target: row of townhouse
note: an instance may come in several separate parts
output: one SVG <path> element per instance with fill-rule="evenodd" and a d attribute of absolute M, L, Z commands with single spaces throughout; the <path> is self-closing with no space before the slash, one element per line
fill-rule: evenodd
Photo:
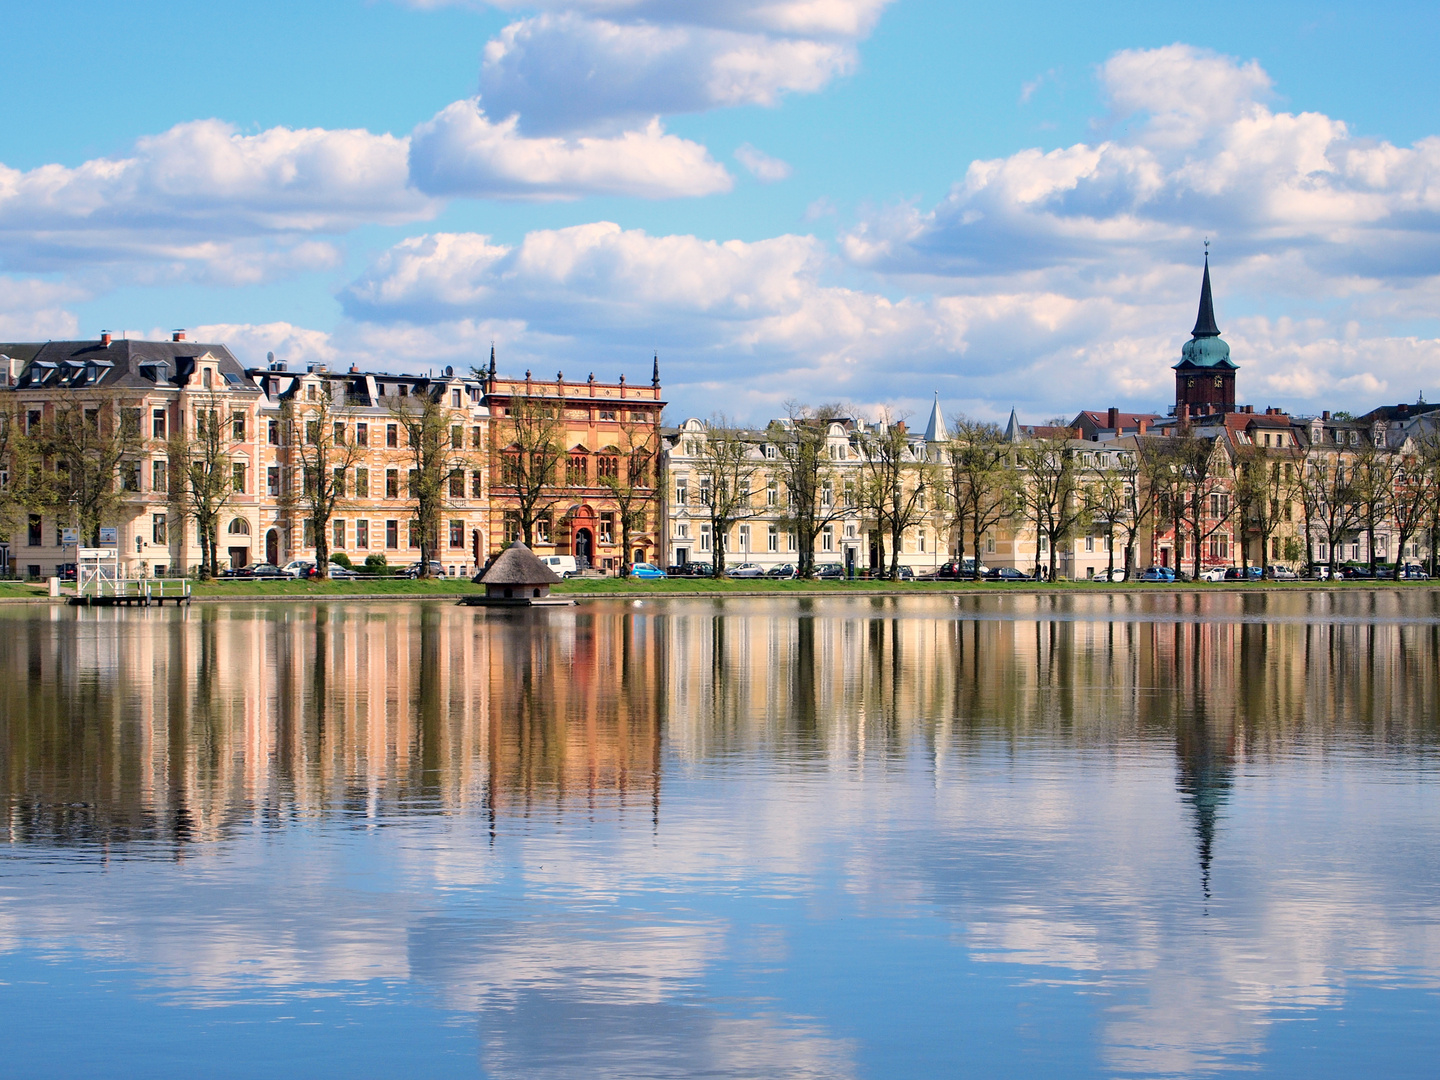
<path fill-rule="evenodd" d="M 624 560 L 655 557 L 659 511 L 654 457 L 636 473 L 628 552 L 621 552 L 614 486 L 606 482 L 625 446 L 627 461 L 640 461 L 645 446 L 658 444 L 662 409 L 657 360 L 650 385 L 604 382 L 500 378 L 492 349 L 489 370 L 404 373 L 333 371 L 318 363 L 293 372 L 272 357 L 264 368 L 245 368 L 224 344 L 191 342 L 178 330 L 169 342 L 101 339 L 0 345 L 0 420 L 33 443 L 27 462 L 18 461 L 13 438 L 0 474 L 11 517 L 0 563 L 19 576 L 49 576 L 76 559 L 75 531 L 112 530 L 123 574 L 134 577 L 185 574 L 200 566 L 204 554 L 188 486 L 197 461 L 224 469 L 216 544 L 220 568 L 315 559 L 320 544 L 358 563 L 378 554 L 394 565 L 414 562 L 422 549 L 416 490 L 435 457 L 422 458 L 417 416 L 437 430 L 443 480 L 431 533 L 432 558 L 453 575 L 469 575 L 516 536 L 522 494 L 507 482 L 512 451 L 538 423 L 561 456 L 537 501 L 540 550 L 573 553 L 599 568 L 616 570 Z M 109 473 L 100 482 L 115 489 L 101 516 L 90 515 L 80 476 L 92 465 Z M 203 459 L 205 445 L 219 449 L 213 460 Z"/>

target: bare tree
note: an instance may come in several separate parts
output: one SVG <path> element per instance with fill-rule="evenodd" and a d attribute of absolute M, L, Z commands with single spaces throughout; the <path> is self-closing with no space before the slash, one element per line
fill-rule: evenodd
<path fill-rule="evenodd" d="M 1327 561 L 1333 571 L 1340 545 L 1359 528 L 1359 516 L 1346 461 L 1340 453 L 1331 453 L 1312 444 L 1305 454 L 1301 480 L 1307 518 L 1307 545 L 1312 541 L 1311 528 L 1318 528 L 1327 546 Z"/>
<path fill-rule="evenodd" d="M 1432 423 L 1422 429 L 1413 443 L 1413 452 L 1403 456 L 1396 473 L 1393 503 L 1393 517 L 1397 532 L 1395 576 L 1398 580 L 1403 571 L 1405 545 L 1417 536 L 1430 524 L 1430 548 L 1432 565 L 1437 530 L 1435 519 L 1440 516 L 1440 426 Z"/>
<path fill-rule="evenodd" d="M 1230 469 L 1220 440 L 1183 430 L 1175 436 L 1155 440 L 1150 475 L 1161 495 L 1167 517 L 1174 525 L 1177 543 L 1189 542 L 1192 550 L 1192 575 L 1198 579 L 1201 569 L 1203 543 L 1229 524 L 1233 510 L 1230 489 Z"/>
<path fill-rule="evenodd" d="M 955 517 L 956 537 L 956 558 L 963 565 L 966 521 L 971 525 L 977 567 L 980 560 L 981 539 L 990 530 L 1013 514 L 1019 493 L 1017 472 L 1012 466 L 1012 448 L 997 425 L 958 416 L 954 422 L 954 435 L 948 447 L 950 463 L 948 472 L 950 502 Z"/>
<path fill-rule="evenodd" d="M 1115 561 L 1115 536 L 1130 512 L 1132 500 L 1123 472 L 1107 463 L 1102 465 L 1097 457 L 1082 468 L 1081 488 L 1088 518 L 1103 527 L 1108 555 L 1106 581 L 1112 581 Z"/>
<path fill-rule="evenodd" d="M 1080 489 L 1079 474 L 1074 455 L 1069 445 L 1070 429 L 1059 419 L 1052 421 L 1048 434 L 1034 436 L 1017 449 L 1017 458 L 1023 478 L 1017 498 L 1026 516 L 1035 526 L 1038 539 L 1044 539 L 1048 547 L 1048 573 L 1050 581 L 1056 578 L 1058 547 L 1071 537 L 1089 513 Z M 1037 549 L 1037 571 L 1041 565 Z"/>
<path fill-rule="evenodd" d="M 41 453 L 38 437 L 26 431 L 24 409 L 12 403 L 0 404 L 0 537 L 11 539 L 29 507 L 42 504 L 41 489 L 44 475 L 41 467 Z"/>
<path fill-rule="evenodd" d="M 538 398 L 517 395 L 510 397 L 506 414 L 495 427 L 492 450 L 499 463 L 499 483 L 492 486 L 492 494 L 503 498 L 508 495 L 515 500 L 522 538 L 527 547 L 535 544 L 535 525 L 565 494 L 558 481 L 565 454 L 564 440 L 566 432 L 562 408 Z"/>
<path fill-rule="evenodd" d="M 736 522 L 753 517 L 758 510 L 752 504 L 752 484 L 761 464 L 752 454 L 753 444 L 744 438 L 742 431 L 733 421 L 718 413 L 709 423 L 704 438 L 700 440 L 695 471 L 700 485 L 700 500 L 706 505 L 710 521 L 713 548 L 712 557 L 715 575 L 722 578 L 726 572 L 726 553 L 729 531 Z"/>
<path fill-rule="evenodd" d="M 1400 463 L 1398 455 L 1392 454 L 1382 446 L 1368 445 L 1361 448 L 1353 459 L 1351 485 L 1358 525 L 1366 533 L 1370 572 L 1373 577 L 1378 563 L 1376 545 L 1378 530 L 1390 519 L 1393 509 Z"/>
<path fill-rule="evenodd" d="M 780 522 L 796 533 L 798 545 L 799 576 L 812 579 L 815 574 L 815 543 L 823 528 L 842 517 L 847 510 L 842 499 L 836 498 L 835 489 L 838 472 L 830 455 L 828 425 L 840 415 L 841 409 L 836 404 L 813 408 L 790 401 L 787 405 L 788 423 L 772 423 L 768 436 L 779 448 L 778 471 L 786 487 L 787 505 Z"/>
<path fill-rule="evenodd" d="M 194 521 L 201 550 L 201 576 L 207 579 L 218 574 L 218 537 L 221 514 L 235 492 L 232 426 L 227 423 L 230 403 L 212 392 L 195 407 L 193 439 L 184 430 L 175 430 L 167 443 L 170 500 L 181 523 L 180 550 L 184 550 L 183 521 Z"/>
<path fill-rule="evenodd" d="M 1238 448 L 1234 487 L 1235 511 L 1240 542 L 1242 567 L 1248 566 L 1248 540 L 1253 537 L 1259 541 L 1262 568 L 1268 569 L 1272 537 L 1281 526 L 1293 516 L 1293 504 L 1298 492 L 1294 455 L 1288 451 L 1276 453 L 1265 447 L 1251 445 Z"/>
<path fill-rule="evenodd" d="M 630 419 L 620 422 L 619 444 L 601 449 L 597 464 L 597 484 L 608 491 L 616 506 L 622 551 L 620 577 L 629 574 L 632 534 L 637 531 L 645 531 L 649 526 L 651 505 L 656 501 L 659 488 L 655 471 L 658 464 L 659 431 L 657 424 Z"/>
<path fill-rule="evenodd" d="M 443 383 L 427 392 L 392 398 L 390 412 L 403 429 L 413 468 L 409 470 L 408 496 L 414 508 L 413 529 L 418 530 L 420 559 L 417 577 L 431 577 L 431 564 L 439 550 L 440 521 L 447 502 L 447 490 L 458 472 L 463 491 L 463 470 L 472 461 L 464 452 L 465 423 L 469 414 L 444 406 L 441 400 L 444 390 Z"/>
<path fill-rule="evenodd" d="M 343 417 L 337 419 L 328 387 L 324 387 L 316 400 L 301 403 L 287 402 L 284 408 L 289 442 L 296 450 L 301 470 L 301 483 L 298 499 L 316 554 L 316 576 L 321 579 L 329 578 L 330 526 L 335 513 L 346 504 L 347 492 L 353 482 L 352 469 L 365 458 L 366 450 L 358 444 Z"/>
<path fill-rule="evenodd" d="M 902 420 L 887 415 L 860 437 L 861 469 L 860 502 L 874 513 L 882 567 L 884 563 L 886 532 L 890 541 L 890 563 L 887 576 L 893 580 L 899 577 L 899 559 L 906 530 L 922 523 L 928 518 L 940 488 L 936 466 L 923 458 L 924 448 L 911 445 Z"/>
<path fill-rule="evenodd" d="M 68 514 L 89 544 L 98 545 L 100 526 L 107 521 L 115 521 L 126 490 L 138 490 L 139 454 L 143 447 L 138 407 L 125 407 L 114 401 L 104 402 L 88 401 L 75 395 L 67 395 L 54 402 L 51 414 L 41 425 L 38 440 L 40 453 L 53 464 L 47 490 L 35 493 L 59 515 Z"/>

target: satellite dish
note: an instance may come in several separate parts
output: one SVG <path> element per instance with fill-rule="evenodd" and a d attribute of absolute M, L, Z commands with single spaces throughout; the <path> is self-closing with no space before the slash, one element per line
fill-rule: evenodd
<path fill-rule="evenodd" d="M 272 350 L 271 352 L 267 352 L 267 362 L 272 364 L 275 360 L 275 356 Z"/>

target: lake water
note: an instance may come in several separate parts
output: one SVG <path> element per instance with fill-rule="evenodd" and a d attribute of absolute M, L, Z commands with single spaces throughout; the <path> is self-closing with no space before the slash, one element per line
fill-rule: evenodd
<path fill-rule="evenodd" d="M 806 1078 L 1192 1076 L 1242 1071 L 1282 1077 L 1435 1076 L 1440 1032 L 1440 591 L 1251 593 L 612 601 L 507 613 L 428 603 L 235 604 L 144 610 L 0 609 L 0 1073 L 8 1076 L 705 1077 Z"/>

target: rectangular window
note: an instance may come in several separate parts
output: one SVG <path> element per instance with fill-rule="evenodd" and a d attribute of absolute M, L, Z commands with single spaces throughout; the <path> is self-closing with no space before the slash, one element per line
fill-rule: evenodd
<path fill-rule="evenodd" d="M 363 550 L 369 548 L 369 521 L 365 519 L 361 519 L 356 521 L 355 544 L 355 548 Z"/>
<path fill-rule="evenodd" d="M 711 526 L 707 524 L 700 525 L 699 550 L 706 552 L 711 551 Z"/>
<path fill-rule="evenodd" d="M 152 438 L 159 440 L 163 440 L 167 438 L 167 424 L 166 411 L 163 409 L 154 409 L 152 412 Z"/>
<path fill-rule="evenodd" d="M 985 541 L 987 554 L 992 554 L 996 551 L 995 544 L 995 539 L 993 535 L 987 535 Z"/>
<path fill-rule="evenodd" d="M 239 442 L 244 442 L 246 434 L 246 418 L 244 414 L 232 414 L 232 441 Z"/>
<path fill-rule="evenodd" d="M 534 528 L 535 539 L 537 543 L 550 543 L 551 531 L 551 518 L 549 514 L 545 514 L 535 519 Z"/>
<path fill-rule="evenodd" d="M 449 495 L 452 499 L 463 499 L 465 492 L 465 475 L 463 471 L 459 470 L 454 470 L 450 474 L 448 479 Z"/>
<path fill-rule="evenodd" d="M 303 523 L 303 546 L 306 548 L 314 548 L 316 545 L 314 521 L 307 517 Z"/>
<path fill-rule="evenodd" d="M 386 425 L 386 446 L 392 448 L 398 447 L 398 428 L 397 424 L 392 423 Z"/>
<path fill-rule="evenodd" d="M 601 515 L 600 524 L 600 543 L 609 544 L 613 542 L 614 529 L 615 523 L 615 514 L 606 512 Z"/>
<path fill-rule="evenodd" d="M 689 539 L 688 523 L 678 522 L 675 525 L 675 537 L 678 539 Z"/>
<path fill-rule="evenodd" d="M 450 432 L 450 441 L 451 449 L 456 450 L 462 450 L 464 443 L 464 430 L 462 425 L 452 425 Z"/>
<path fill-rule="evenodd" d="M 779 536 L 777 527 L 773 525 L 768 527 L 767 538 L 767 550 L 772 553 L 778 552 L 779 548 Z"/>
<path fill-rule="evenodd" d="M 269 445 L 276 446 L 280 445 L 281 439 L 281 426 L 279 421 L 270 419 L 267 423 L 267 440 Z"/>
<path fill-rule="evenodd" d="M 206 367 L 202 369 L 202 387 L 206 389 L 212 388 L 213 382 L 213 369 Z"/>
<path fill-rule="evenodd" d="M 774 507 L 778 505 L 778 484 L 776 480 L 772 480 L 767 483 L 766 498 L 766 505 L 769 507 Z M 773 447 L 767 447 L 767 449 L 773 449 Z"/>
<path fill-rule="evenodd" d="M 356 445 L 360 447 L 368 447 L 368 423 L 362 422 L 357 422 L 356 427 Z"/>
<path fill-rule="evenodd" d="M 823 482 L 821 496 L 821 505 L 827 507 L 833 506 L 834 501 L 833 482 L 827 480 Z"/>
<path fill-rule="evenodd" d="M 320 425 L 318 421 L 311 420 L 305 422 L 305 442 L 310 445 L 318 445 L 320 436 Z"/>
<path fill-rule="evenodd" d="M 1092 534 L 1085 537 L 1085 552 L 1093 552 L 1095 549 L 1095 538 Z"/>
<path fill-rule="evenodd" d="M 586 456 L 581 455 L 571 455 L 567 461 L 567 470 L 566 481 L 569 486 L 584 486 L 588 481 L 588 469 Z"/>
<path fill-rule="evenodd" d="M 336 467 L 332 470 L 333 488 L 334 494 L 340 498 L 344 498 L 346 491 L 346 473 L 343 467 Z"/>
<path fill-rule="evenodd" d="M 346 440 L 346 424 L 343 422 L 335 422 L 333 425 L 333 440 L 335 445 L 344 445 Z"/>
<path fill-rule="evenodd" d="M 747 554 L 750 549 L 750 528 L 748 524 L 743 524 L 739 526 L 739 550 Z"/>
<path fill-rule="evenodd" d="M 399 524 L 398 520 L 390 519 L 385 522 L 385 548 L 394 550 L 399 548 Z"/>
<path fill-rule="evenodd" d="M 480 425 L 471 426 L 471 441 L 470 445 L 472 450 L 478 450 L 482 448 L 482 429 Z"/>
<path fill-rule="evenodd" d="M 361 499 L 369 499 L 369 472 L 368 468 L 356 468 L 355 477 L 355 497 Z"/>
<path fill-rule="evenodd" d="M 483 498 L 484 488 L 483 478 L 484 474 L 480 471 L 472 471 L 471 476 L 470 493 L 472 499 L 479 499 Z"/>
<path fill-rule="evenodd" d="M 786 535 L 787 551 L 793 553 L 797 550 L 797 534 L 793 531 L 789 531 Z"/>
<path fill-rule="evenodd" d="M 164 493 L 168 491 L 168 462 L 163 460 L 152 461 L 152 490 L 159 493 Z"/>
<path fill-rule="evenodd" d="M 29 514 L 27 524 L 27 546 L 34 547 L 43 546 L 43 524 L 41 515 L 35 514 Z"/>
<path fill-rule="evenodd" d="M 307 497 L 312 497 L 316 495 L 319 481 L 317 470 L 312 467 L 305 467 L 303 471 L 303 494 Z"/>
<path fill-rule="evenodd" d="M 506 511 L 503 516 L 502 526 L 505 543 L 510 544 L 522 539 L 522 533 L 519 513 Z"/>
<path fill-rule="evenodd" d="M 675 505 L 682 506 L 688 505 L 688 480 L 685 478 L 677 478 L 675 489 Z"/>
<path fill-rule="evenodd" d="M 142 409 L 135 407 L 125 407 L 120 410 L 122 429 L 127 435 L 133 438 L 141 438 L 142 430 Z"/>
<path fill-rule="evenodd" d="M 332 523 L 332 548 L 336 550 L 343 550 L 346 545 L 346 539 L 347 531 L 346 522 L 341 519 L 335 519 Z"/>
<path fill-rule="evenodd" d="M 461 398 L 461 391 L 458 389 L 453 389 L 451 395 L 452 408 L 460 408 L 462 403 Z"/>
<path fill-rule="evenodd" d="M 464 547 L 464 542 L 465 524 L 463 520 L 455 519 L 449 521 L 449 546 L 453 549 L 459 549 Z"/>
<path fill-rule="evenodd" d="M 385 497 L 388 499 L 399 499 L 398 469 L 387 469 L 385 476 Z"/>
<path fill-rule="evenodd" d="M 279 466 L 267 468 L 267 494 L 271 496 L 278 497 L 281 493 L 280 489 L 281 481 L 281 470 Z"/>
<path fill-rule="evenodd" d="M 165 514 L 152 514 L 152 543 L 159 545 L 167 545 L 167 518 Z"/>
<path fill-rule="evenodd" d="M 141 490 L 141 464 L 137 461 L 123 461 L 120 465 L 121 490 L 128 492 L 137 492 Z"/>
<path fill-rule="evenodd" d="M 246 464 L 239 462 L 233 462 L 231 471 L 232 489 L 235 493 L 243 494 L 246 489 Z"/>
<path fill-rule="evenodd" d="M 920 529 L 918 533 L 918 550 L 921 554 L 927 552 L 927 533 L 925 529 Z"/>
<path fill-rule="evenodd" d="M 418 549 L 421 545 L 421 532 L 420 521 L 411 519 L 408 524 L 408 540 L 410 549 Z"/>
<path fill-rule="evenodd" d="M 417 493 L 418 477 L 418 470 L 414 469 L 410 469 L 407 473 L 407 489 L 406 487 L 407 498 L 414 499 Z"/>
<path fill-rule="evenodd" d="M 833 552 L 834 548 L 834 532 L 832 526 L 825 526 L 822 532 L 822 551 L 827 552 Z"/>

